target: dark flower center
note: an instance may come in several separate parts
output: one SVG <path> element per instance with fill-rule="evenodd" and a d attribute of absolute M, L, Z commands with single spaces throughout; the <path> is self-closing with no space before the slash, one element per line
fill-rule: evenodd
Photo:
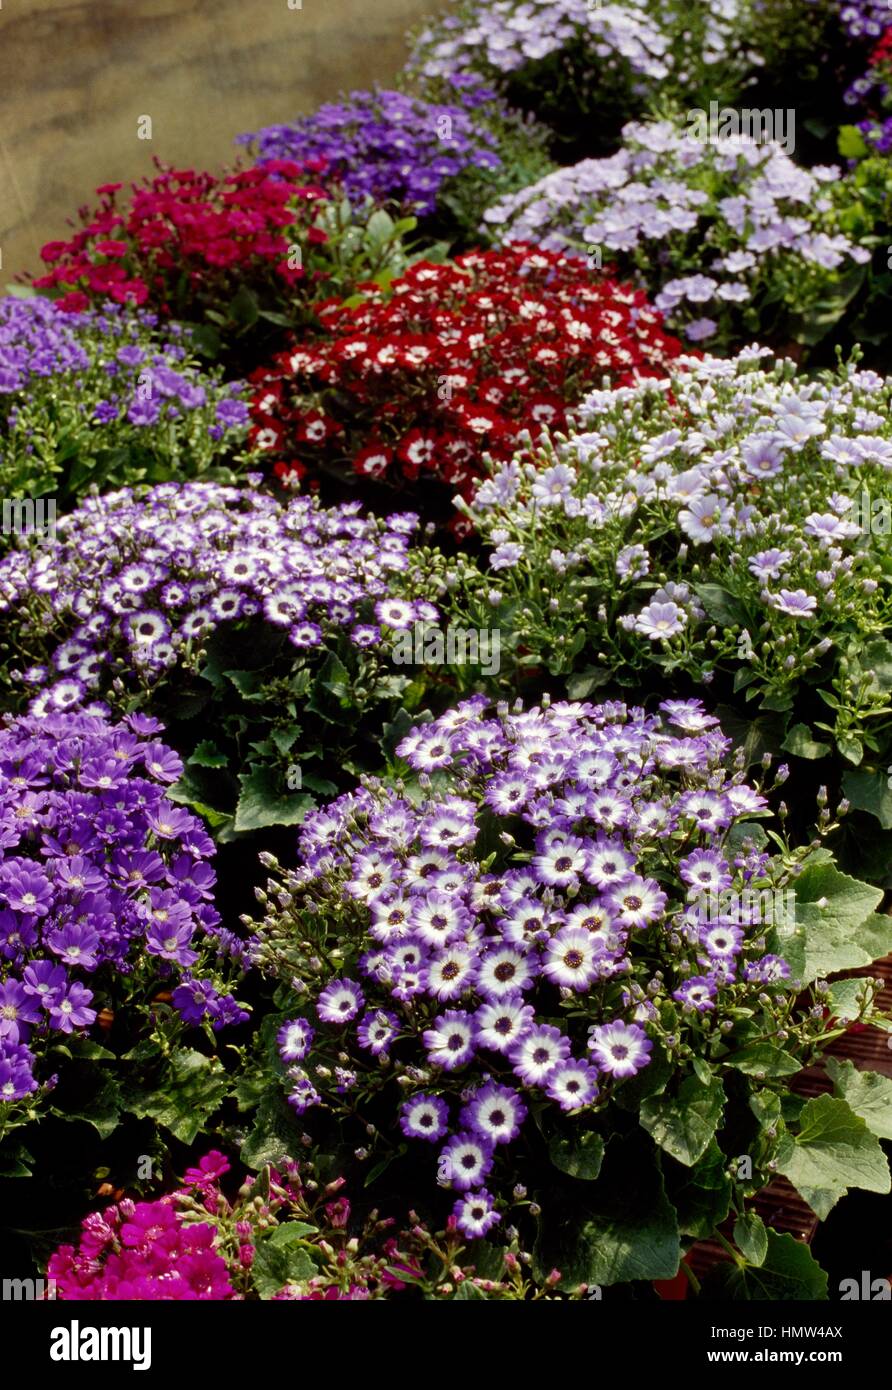
<path fill-rule="evenodd" d="M 456 1051 L 461 1050 L 464 1044 L 464 1039 L 463 1035 L 455 1033 L 449 1037 L 447 1045 L 450 1050 Z"/>
<path fill-rule="evenodd" d="M 495 968 L 494 975 L 501 982 L 505 982 L 513 978 L 516 972 L 516 968 L 514 964 L 506 961 L 501 963 Z"/>
<path fill-rule="evenodd" d="M 490 1117 L 490 1121 L 491 1125 L 500 1126 L 506 1123 L 506 1119 L 505 1113 L 501 1110 L 498 1109 L 491 1112 Z"/>
<path fill-rule="evenodd" d="M 584 958 L 581 952 L 577 950 L 569 950 L 564 957 L 564 963 L 570 968 L 574 969 L 578 968 L 583 964 Z"/>
<path fill-rule="evenodd" d="M 550 1059 L 550 1054 L 548 1050 L 540 1047 L 535 1050 L 533 1054 L 533 1060 L 538 1064 L 543 1064 Z"/>

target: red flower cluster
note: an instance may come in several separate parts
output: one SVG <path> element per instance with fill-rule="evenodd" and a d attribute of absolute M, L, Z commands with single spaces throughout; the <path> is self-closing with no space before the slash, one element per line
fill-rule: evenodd
<path fill-rule="evenodd" d="M 871 67 L 892 61 L 892 27 L 888 27 L 883 33 L 871 52 L 868 61 Z"/>
<path fill-rule="evenodd" d="M 134 186 L 128 210 L 121 210 L 116 203 L 121 184 L 105 184 L 96 190 L 102 201 L 97 210 L 80 209 L 81 228 L 67 241 L 52 241 L 42 248 L 41 257 L 52 269 L 34 282 L 36 287 L 66 290 L 59 307 L 77 312 L 92 302 L 108 298 L 120 303 L 149 304 L 162 313 L 174 313 L 180 302 L 222 309 L 241 285 L 275 277 L 291 285 L 305 274 L 289 253 L 290 244 L 325 242 L 325 232 L 312 225 L 316 203 L 328 195 L 317 183 L 298 182 L 305 173 L 318 174 L 323 166 L 311 160 L 305 169 L 292 161 L 277 160 L 258 168 L 223 175 L 159 167 L 159 175 Z"/>
<path fill-rule="evenodd" d="M 590 388 L 607 378 L 616 385 L 630 384 L 642 376 L 661 376 L 683 347 L 660 329 L 660 318 L 643 293 L 608 279 L 592 279 L 583 260 L 519 244 L 503 250 L 467 253 L 451 264 L 418 263 L 387 289 L 366 285 L 363 303 L 331 301 L 317 309 L 330 337 L 279 355 L 271 366 L 253 373 L 252 443 L 275 460 L 275 473 L 286 482 L 314 471 L 347 467 L 368 478 L 415 481 L 425 474 L 470 497 L 482 451 L 500 460 L 515 451 L 521 431 L 564 426 L 569 408 Z"/>

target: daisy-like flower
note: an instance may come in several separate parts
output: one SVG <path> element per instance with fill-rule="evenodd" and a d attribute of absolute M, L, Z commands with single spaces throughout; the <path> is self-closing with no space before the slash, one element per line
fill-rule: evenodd
<path fill-rule="evenodd" d="M 533 1008 L 524 1002 L 522 996 L 515 995 L 481 1006 L 474 1016 L 477 1040 L 480 1045 L 502 1053 L 507 1053 L 533 1026 L 535 1015 Z"/>
<path fill-rule="evenodd" d="M 635 1024 L 627 1024 L 620 1020 L 608 1024 L 595 1026 L 590 1030 L 588 1047 L 599 1070 L 623 1080 L 632 1076 L 649 1064 L 652 1044 L 642 1028 Z"/>
<path fill-rule="evenodd" d="M 280 1055 L 285 1063 L 292 1063 L 302 1061 L 309 1051 L 314 1035 L 314 1028 L 305 1019 L 295 1019 L 285 1023 L 277 1032 L 277 1043 Z"/>
<path fill-rule="evenodd" d="M 665 910 L 667 895 L 653 879 L 645 879 L 633 874 L 623 882 L 610 890 L 607 896 L 608 905 L 615 913 L 618 922 L 628 928 L 638 928 L 646 926 L 661 919 Z"/>
<path fill-rule="evenodd" d="M 385 1055 L 390 1045 L 400 1031 L 400 1020 L 391 1012 L 379 1009 L 367 1013 L 359 1023 L 357 1033 L 359 1044 L 375 1056 Z"/>
<path fill-rule="evenodd" d="M 542 969 L 545 976 L 559 986 L 573 989 L 579 992 L 584 991 L 595 977 L 595 958 L 599 954 L 596 939 L 584 927 L 564 926 L 551 940 L 547 946 Z"/>
<path fill-rule="evenodd" d="M 342 1024 L 350 1021 L 356 1016 L 364 1001 L 363 991 L 357 983 L 349 979 L 334 979 L 321 992 L 317 1001 L 317 1012 L 320 1019 L 325 1023 Z"/>
<path fill-rule="evenodd" d="M 474 1054 L 476 1029 L 472 1017 L 464 1011 L 447 1010 L 444 1014 L 435 1019 L 430 1028 L 424 1030 L 422 1037 L 431 1063 L 448 1071 L 454 1070 L 464 1065 Z"/>
<path fill-rule="evenodd" d="M 403 631 L 409 629 L 416 620 L 416 611 L 415 606 L 411 601 L 395 599 L 380 600 L 375 605 L 375 616 L 381 624 L 397 631 Z"/>
<path fill-rule="evenodd" d="M 479 962 L 476 986 L 478 991 L 486 1000 L 494 1002 L 531 988 L 535 978 L 535 968 L 531 954 L 522 952 L 515 946 L 506 945 L 493 947 Z"/>
<path fill-rule="evenodd" d="M 517 1136 L 527 1113 L 526 1107 L 518 1094 L 510 1089 L 493 1082 L 489 1082 L 477 1090 L 471 1100 L 461 1112 L 460 1123 L 468 1130 L 481 1136 L 491 1145 L 508 1142 Z"/>
<path fill-rule="evenodd" d="M 636 615 L 634 625 L 636 630 L 653 641 L 664 640 L 676 635 L 683 630 L 687 623 L 687 613 L 674 602 L 651 602 Z"/>
<path fill-rule="evenodd" d="M 715 1007 L 716 985 L 716 980 L 714 976 L 694 976 L 685 981 L 681 986 L 672 992 L 672 997 L 685 1008 L 700 1013 L 712 1011 Z"/>
<path fill-rule="evenodd" d="M 565 887 L 577 881 L 578 876 L 586 870 L 587 856 L 583 842 L 575 837 L 566 837 L 562 842 L 553 846 L 544 853 L 537 854 L 533 860 L 533 868 L 540 882 L 548 886 L 557 887 Z"/>
<path fill-rule="evenodd" d="M 438 1168 L 438 1181 L 460 1191 L 467 1191 L 477 1186 L 491 1169 L 493 1161 L 493 1148 L 480 1135 L 467 1132 L 460 1132 L 451 1138 L 441 1152 Z"/>
<path fill-rule="evenodd" d="M 448 1106 L 442 1098 L 425 1094 L 420 1094 L 406 1100 L 400 1108 L 400 1127 L 405 1137 L 434 1141 L 440 1139 L 446 1134 L 448 1126 Z"/>
<path fill-rule="evenodd" d="M 797 618 L 807 618 L 813 615 L 817 608 L 817 598 L 802 589 L 793 590 L 782 588 L 775 594 L 769 593 L 768 603 L 776 610 Z"/>
<path fill-rule="evenodd" d="M 598 1096 L 597 1071 L 585 1062 L 570 1059 L 556 1064 L 548 1075 L 545 1086 L 546 1094 L 558 1103 L 563 1111 L 570 1112 L 592 1103 Z"/>
<path fill-rule="evenodd" d="M 448 1001 L 458 998 L 473 982 L 476 970 L 477 953 L 472 947 L 457 943 L 433 955 L 427 964 L 427 982 L 429 993 L 438 1001 Z"/>
<path fill-rule="evenodd" d="M 567 1059 L 570 1053 L 570 1040 L 552 1025 L 534 1025 L 510 1050 L 509 1055 L 515 1074 L 528 1085 L 542 1085 L 555 1065 Z"/>
<path fill-rule="evenodd" d="M 501 1219 L 500 1215 L 494 1208 L 494 1199 L 486 1189 L 482 1188 L 456 1200 L 453 1209 L 453 1213 L 458 1229 L 469 1239 L 478 1239 L 484 1237 Z"/>
<path fill-rule="evenodd" d="M 469 913 L 454 896 L 434 890 L 418 900 L 413 906 L 411 924 L 414 934 L 428 945 L 443 946 L 460 938 L 469 920 Z"/>

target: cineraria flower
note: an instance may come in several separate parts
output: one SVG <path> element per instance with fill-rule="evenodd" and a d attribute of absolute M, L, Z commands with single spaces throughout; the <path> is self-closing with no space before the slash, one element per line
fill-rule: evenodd
<path fill-rule="evenodd" d="M 471 1240 L 482 1238 L 501 1220 L 501 1216 L 494 1208 L 492 1195 L 485 1189 L 481 1189 L 457 1200 L 453 1208 L 453 1212 L 459 1230 Z"/>
<path fill-rule="evenodd" d="M 440 1156 L 440 1170 L 444 1179 L 444 1184 L 461 1191 L 467 1191 L 477 1186 L 491 1169 L 493 1160 L 493 1148 L 480 1136 L 467 1132 L 460 1132 L 449 1139 Z"/>
<path fill-rule="evenodd" d="M 149 997 L 162 980 L 185 1024 L 210 1020 L 215 1028 L 246 1019 L 248 1015 L 208 977 L 200 986 L 181 970 L 202 956 L 237 956 L 242 947 L 228 946 L 211 901 L 216 881 L 208 860 L 215 848 L 193 813 L 171 805 L 165 795 L 177 757 L 157 739 L 158 723 L 135 716 L 114 724 L 103 715 L 83 713 L 7 719 L 0 731 L 0 825 L 7 827 L 0 841 L 0 1057 L 8 1099 L 20 1099 L 40 1087 L 54 1032 L 69 1036 L 91 1027 L 108 998 Z"/>
<path fill-rule="evenodd" d="M 303 1029 L 297 1037 L 301 1075 L 291 1069 L 292 1104 L 323 1104 L 342 1115 L 349 1084 L 351 1113 L 380 1130 L 392 1105 L 395 1126 L 407 1139 L 448 1137 L 439 1168 L 440 1184 L 474 1192 L 486 1177 L 501 1198 L 503 1165 L 534 1115 L 546 1138 L 554 1133 L 553 1117 L 611 1108 L 613 1085 L 648 1068 L 659 1044 L 686 1075 L 686 1047 L 698 1046 L 703 1014 L 723 1020 L 749 1008 L 769 1037 L 780 1024 L 767 1006 L 762 977 L 785 989 L 783 971 L 765 956 L 759 921 L 702 920 L 696 904 L 708 894 L 773 884 L 782 870 L 741 836 L 741 821 L 764 808 L 764 798 L 727 769 L 732 744 L 697 700 L 670 700 L 654 715 L 623 703 L 551 702 L 533 709 L 490 707 L 478 695 L 404 736 L 394 752 L 412 766 L 425 770 L 435 749 L 437 777 L 422 776 L 413 792 L 375 778 L 306 817 L 299 833 L 300 865 L 279 871 L 257 939 L 256 958 L 286 990 L 295 975 L 295 942 L 307 940 L 295 1002 L 341 1024 L 333 1049 L 320 1029 L 305 1054 Z M 330 981 L 324 961 L 334 952 L 348 974 L 362 974 L 363 1012 L 351 979 Z M 382 874 L 383 896 L 348 891 L 370 873 Z M 445 824 L 461 832 L 440 849 L 439 831 Z M 610 828 L 601 823 L 610 802 Z"/>
<path fill-rule="evenodd" d="M 448 1106 L 441 1098 L 427 1095 L 417 1095 L 404 1102 L 401 1111 L 400 1126 L 406 1137 L 433 1140 L 441 1139 L 447 1132 L 448 1120 Z"/>
<path fill-rule="evenodd" d="M 319 996 L 317 1003 L 317 1012 L 322 1022 L 340 1024 L 348 1022 L 355 1017 L 363 1003 L 363 994 L 359 985 L 351 979 L 332 980 Z"/>
<path fill-rule="evenodd" d="M 621 1020 L 609 1024 L 596 1026 L 592 1030 L 588 1046 L 600 1070 L 621 1079 L 634 1075 L 649 1063 L 652 1044 L 643 1030 L 636 1024 L 625 1024 Z"/>
<path fill-rule="evenodd" d="M 277 1042 L 281 1059 L 287 1063 L 299 1062 L 306 1056 L 314 1036 L 314 1029 L 305 1019 L 296 1019 L 285 1023 L 277 1032 Z"/>

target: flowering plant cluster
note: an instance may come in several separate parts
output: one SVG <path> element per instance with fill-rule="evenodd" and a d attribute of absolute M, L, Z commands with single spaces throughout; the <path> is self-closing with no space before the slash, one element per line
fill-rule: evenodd
<path fill-rule="evenodd" d="M 91 486 L 198 476 L 231 477 L 247 432 L 248 411 L 242 383 L 222 383 L 219 372 L 202 371 L 195 359 L 189 335 L 179 323 L 169 322 L 159 331 L 157 317 L 145 310 L 130 313 L 112 302 L 97 310 L 68 314 L 43 298 L 0 297 L 0 395 L 4 414 L 0 422 L 0 475 L 4 497 L 52 495 L 64 507 Z"/>
<path fill-rule="evenodd" d="M 247 362 L 285 327 L 308 324 L 314 299 L 350 290 L 359 280 L 397 273 L 407 264 L 401 238 L 413 225 L 411 218 L 397 224 L 368 200 L 356 209 L 325 181 L 322 161 L 268 160 L 260 167 L 226 173 L 160 168 L 156 176 L 134 185 L 125 207 L 118 202 L 122 184 L 101 185 L 99 208 L 79 211 L 80 228 L 68 240 L 49 241 L 40 252 L 48 270 L 33 281 L 35 287 L 60 294 L 59 307 L 74 313 L 107 301 L 146 307 L 199 325 L 202 348 L 212 357 L 225 347 Z"/>
<path fill-rule="evenodd" d="M 815 343 L 836 324 L 859 285 L 871 250 L 850 240 L 841 229 L 837 168 L 799 168 L 776 143 L 722 135 L 699 139 L 693 130 L 665 120 L 625 126 L 621 150 L 607 159 L 583 161 L 487 208 L 483 221 L 506 241 L 536 241 L 544 247 L 581 254 L 595 246 L 648 288 L 671 328 L 684 331 L 690 342 L 726 346 L 755 338 Z"/>
<path fill-rule="evenodd" d="M 254 375 L 252 446 L 275 460 L 274 472 L 283 479 L 342 467 L 371 480 L 440 482 L 467 497 L 484 449 L 497 458 L 509 457 L 522 431 L 563 424 L 569 407 L 589 385 L 607 379 L 624 383 L 663 373 L 682 347 L 662 330 L 643 293 L 592 275 L 583 263 L 552 251 L 518 244 L 502 251 L 470 252 L 449 265 L 416 264 L 387 291 L 369 291 L 358 304 L 333 302 L 319 310 L 329 336 L 324 340 L 286 352 Z"/>
<path fill-rule="evenodd" d="M 339 103 L 326 104 L 286 125 L 275 125 L 237 138 L 239 143 L 251 146 L 261 168 L 269 160 L 320 160 L 330 177 L 339 179 L 347 196 L 360 207 L 370 198 L 379 203 L 396 203 L 404 212 L 431 220 L 448 210 L 455 214 L 460 228 L 472 236 L 476 228 L 462 209 L 478 209 L 486 188 L 520 188 L 546 172 L 550 165 L 543 151 L 544 132 L 515 116 L 480 78 L 469 72 L 444 85 L 443 100 L 425 99 L 387 88 L 353 92 Z"/>
<path fill-rule="evenodd" d="M 576 433 L 550 441 L 497 468 L 475 495 L 473 520 L 490 549 L 485 575 L 467 560 L 458 563 L 490 623 L 513 622 L 517 652 L 535 653 L 552 673 L 571 676 L 570 690 L 584 694 L 611 678 L 640 687 L 654 677 L 709 684 L 715 701 L 736 704 L 747 722 L 767 718 L 786 751 L 813 760 L 837 751 L 846 767 L 845 790 L 854 804 L 888 818 L 884 768 L 892 737 L 892 687 L 888 678 L 889 640 L 888 536 L 891 531 L 889 381 L 853 366 L 810 380 L 797 376 L 791 362 L 766 367 L 767 350 L 750 349 L 731 360 L 687 360 L 672 382 L 591 394 L 580 408 Z"/>
<path fill-rule="evenodd" d="M 78 1246 L 61 1245 L 48 1261 L 47 1276 L 53 1281 L 55 1298 L 62 1301 L 199 1300 L 366 1301 L 397 1297 L 406 1291 L 439 1300 L 468 1297 L 498 1301 L 536 1301 L 554 1298 L 560 1272 L 554 1271 L 539 1283 L 530 1276 L 531 1255 L 516 1244 L 499 1256 L 497 1267 L 487 1276 L 479 1273 L 472 1254 L 462 1256 L 468 1241 L 451 1217 L 442 1232 L 431 1232 L 416 1218 L 409 1229 L 395 1230 L 396 1222 L 373 1210 L 364 1221 L 356 1220 L 342 1178 L 320 1183 L 311 1157 L 297 1162 L 285 1157 L 245 1178 L 236 1195 L 228 1198 L 222 1189 L 232 1165 L 214 1149 L 186 1171 L 181 1186 L 157 1199 L 143 1202 L 125 1198 L 85 1217 Z M 583 1297 L 584 1287 L 568 1297 Z"/>
<path fill-rule="evenodd" d="M 15 639 L 7 653 L 14 690 L 27 692 L 33 716 L 81 707 L 83 700 L 100 696 L 119 709 L 142 708 L 161 715 L 190 753 L 183 795 L 203 808 L 234 815 L 236 830 L 298 820 L 310 801 L 309 791 L 334 792 L 338 763 L 332 752 L 335 738 L 362 740 L 364 729 L 338 730 L 348 709 L 357 725 L 367 708 L 382 713 L 409 682 L 388 663 L 391 635 L 438 615 L 431 603 L 400 596 L 416 515 L 400 514 L 385 521 L 361 516 L 358 503 L 325 510 L 309 497 L 295 497 L 284 504 L 257 490 L 258 479 L 250 476 L 245 489 L 205 483 L 163 484 L 149 490 L 126 489 L 87 499 L 59 523 L 53 544 L 22 543 L 0 563 L 0 612 L 15 613 Z M 197 712 L 214 713 L 213 725 L 195 726 Z"/>
<path fill-rule="evenodd" d="M 754 57 L 746 0 L 683 4 L 675 0 L 624 0 L 596 5 L 584 0 L 466 0 L 417 34 L 409 69 L 421 79 L 443 79 L 476 71 L 500 89 L 512 103 L 532 112 L 554 130 L 573 158 L 598 152 L 611 143 L 621 122 L 659 101 L 681 100 L 688 104 L 734 95 L 752 68 Z"/>
<path fill-rule="evenodd" d="M 522 1218 L 531 1196 L 541 1210 L 538 1248 L 547 1263 L 574 1220 L 548 1188 L 568 1173 L 579 1207 L 564 1283 L 675 1275 L 684 1234 L 701 1235 L 722 1221 L 777 1168 L 825 1214 L 832 1203 L 812 1189 L 797 1149 L 797 1122 L 781 1120 L 780 1092 L 833 1033 L 834 994 L 823 984 L 803 996 L 839 951 L 883 949 L 892 941 L 892 922 L 875 941 L 870 914 L 881 893 L 868 889 L 839 937 L 810 905 L 822 894 L 825 904 L 854 884 L 806 849 L 770 859 L 756 839 L 767 797 L 726 766 L 731 744 L 697 700 L 661 702 L 659 716 L 626 705 L 548 704 L 527 711 L 489 710 L 483 696 L 410 733 L 397 750 L 417 776 L 412 785 L 371 782 L 306 818 L 296 870 L 273 868 L 253 958 L 291 991 L 292 1009 L 277 1035 L 290 1106 L 308 1119 L 318 1107 L 381 1129 L 388 1150 L 427 1147 L 429 1177 L 450 1192 L 457 1227 L 469 1238 L 496 1237 L 501 1223 Z M 748 1180 L 740 1181 L 727 1148 L 738 1104 L 762 1120 Z M 888 1165 L 873 1137 L 868 1174 L 845 1179 L 888 1191 Z M 647 1239 L 662 1221 L 659 1165 L 673 1206 L 668 1241 Z M 830 1104 L 852 1145 L 862 1124 L 842 1097 Z M 637 1192 L 634 1212 L 618 1223 L 612 1197 L 618 1183 Z M 705 1210 L 681 1194 L 690 1184 L 712 1191 Z M 792 898 L 792 909 L 765 913 L 765 899 Z M 626 1223 L 635 1230 L 635 1274 L 631 1267 Z M 579 1177 L 591 1182 L 591 1198 L 580 1192 Z"/>
<path fill-rule="evenodd" d="M 183 1024 L 210 1023 L 215 1030 L 248 1017 L 224 986 L 215 958 L 239 953 L 213 904 L 215 874 L 209 862 L 216 848 L 197 817 L 170 802 L 168 793 L 183 769 L 179 757 L 157 737 L 159 724 L 136 714 L 115 725 L 101 714 L 67 713 L 7 720 L 0 737 L 0 1135 L 26 1123 L 54 1089 L 59 1077 L 49 1073 L 90 1029 L 101 1010 L 128 1006 L 155 988 L 163 988 Z M 105 1050 L 88 1051 L 83 1055 L 113 1057 Z"/>

